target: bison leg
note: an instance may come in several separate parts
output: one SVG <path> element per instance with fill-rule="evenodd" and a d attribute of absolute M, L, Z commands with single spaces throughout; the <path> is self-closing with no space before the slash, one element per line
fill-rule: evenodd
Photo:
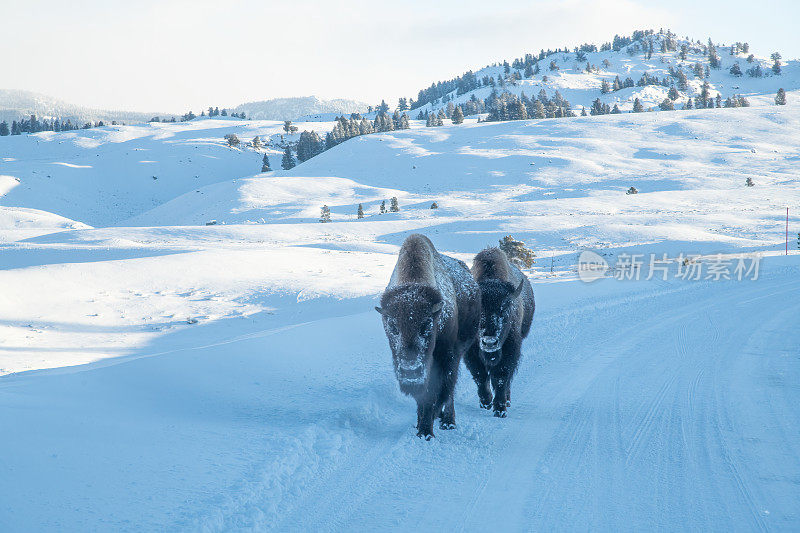
<path fill-rule="evenodd" d="M 417 436 L 426 440 L 430 440 L 434 436 L 433 431 L 433 423 L 435 415 L 434 405 L 426 402 L 424 403 L 418 403 L 418 417 L 417 430 L 418 428 Z"/>
<path fill-rule="evenodd" d="M 464 361 L 474 380 L 477 386 L 480 406 L 485 409 L 490 409 L 492 402 L 492 393 L 490 387 L 489 373 L 486 368 L 479 355 L 479 348 L 477 343 L 474 343 L 464 356 Z"/>
<path fill-rule="evenodd" d="M 456 426 L 455 417 L 454 403 L 452 393 L 445 403 L 441 414 L 440 427 L 441 429 L 446 430 L 455 429 Z"/>
<path fill-rule="evenodd" d="M 513 339 L 509 338 L 503 348 L 503 356 L 500 364 L 491 370 L 491 376 L 492 386 L 494 390 L 494 399 L 493 404 L 494 416 L 502 418 L 506 417 L 506 408 L 510 406 L 510 387 L 520 355 L 520 344 Z"/>

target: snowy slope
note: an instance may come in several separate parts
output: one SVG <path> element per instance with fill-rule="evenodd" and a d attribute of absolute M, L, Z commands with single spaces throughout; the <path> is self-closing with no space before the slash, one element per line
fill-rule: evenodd
<path fill-rule="evenodd" d="M 260 171 L 264 152 L 269 155 L 273 168 L 279 168 L 283 142 L 297 139 L 298 135 L 284 135 L 283 124 L 275 121 L 248 121 L 222 117 L 179 123 L 151 123 L 133 126 L 112 126 L 63 133 L 43 132 L 38 134 L 4 137 L 0 143 L 0 173 L 16 178 L 20 181 L 6 186 L 0 181 L 3 205 L 28 207 L 56 213 L 92 225 L 110 225 L 158 206 L 171 199 L 209 184 Z M 236 133 L 243 142 L 238 148 L 229 148 L 223 138 L 227 133 Z M 301 129 L 330 130 L 330 123 L 296 123 Z M 256 135 L 270 144 L 260 151 L 246 146 Z"/>
<path fill-rule="evenodd" d="M 5 120 L 10 124 L 13 120 L 28 119 L 33 114 L 40 118 L 58 118 L 65 121 L 69 119 L 74 124 L 82 125 L 86 122 L 92 122 L 103 121 L 107 123 L 113 121 L 129 123 L 144 122 L 154 116 L 164 116 L 164 113 L 150 113 L 92 109 L 79 106 L 45 95 L 29 91 L 18 90 L 0 89 L 0 122 Z"/>
<path fill-rule="evenodd" d="M 782 257 L 785 206 L 791 206 L 791 232 L 799 232 L 800 186 L 795 170 L 800 157 L 800 92 L 790 90 L 785 108 L 761 102 L 750 108 L 423 127 L 350 140 L 290 170 L 259 174 L 262 152 L 224 147 L 223 134 L 268 137 L 272 168 L 279 168 L 280 122 L 215 119 L 0 138 L 0 427 L 13 429 L 0 444 L 0 529 L 12 531 L 285 530 L 487 529 L 798 529 L 800 422 L 797 418 L 800 337 L 796 329 L 799 254 Z M 532 337 L 526 342 L 508 419 L 497 420 L 478 407 L 473 385 L 464 373 L 456 394 L 457 428 L 428 443 L 413 437 L 414 404 L 397 390 L 384 333 L 372 306 L 390 276 L 399 244 L 412 230 L 426 233 L 441 250 L 468 261 L 480 249 L 511 232 L 537 251 L 538 263 L 529 273 L 538 299 Z M 755 249 L 764 255 L 758 281 L 577 281 L 576 254 L 585 247 L 597 248 L 610 262 L 625 253 L 724 253 L 727 259 Z M 380 200 L 398 196 L 401 212 L 377 215 Z M 316 222 L 322 203 L 332 206 L 333 223 Z M 360 202 L 368 216 L 354 218 Z"/>
<path fill-rule="evenodd" d="M 340 99 L 324 100 L 312 95 L 307 97 L 279 98 L 241 104 L 232 110 L 237 113 L 244 112 L 248 118 L 260 120 L 299 120 L 303 117 L 317 115 L 331 115 L 330 121 L 337 115 L 348 115 L 352 113 L 366 112 L 368 105 L 354 100 Z"/>
<path fill-rule="evenodd" d="M 585 60 L 579 61 L 574 53 L 557 53 L 538 61 L 540 73 L 493 89 L 499 92 L 505 91 L 518 95 L 524 94 L 534 99 L 543 88 L 550 98 L 558 91 L 578 113 L 582 106 L 589 110 L 593 101 L 597 99 L 613 107 L 616 103 L 623 112 L 632 110 L 634 100 L 638 97 L 646 109 L 655 108 L 667 97 L 669 88 L 658 85 L 636 86 L 605 94 L 600 91 L 603 80 L 612 84 L 617 75 L 623 82 L 628 76 L 636 83 L 645 73 L 677 83 L 670 75 L 670 67 L 684 70 L 688 78 L 688 89 L 679 91 L 680 97 L 675 102 L 676 109 L 680 109 L 689 97 L 698 96 L 705 79 L 696 77 L 691 68 L 698 63 L 705 67 L 709 65 L 708 55 L 700 50 L 703 45 L 684 39 L 677 39 L 678 51 L 660 52 L 660 43 L 664 38 L 664 34 L 655 34 L 652 38 L 656 50 L 648 60 L 641 50 L 632 55 L 626 51 L 638 45 L 644 49 L 643 41 L 637 41 L 619 51 L 587 52 Z M 788 91 L 800 89 L 800 61 L 782 59 L 782 74 L 776 76 L 770 71 L 772 60 L 757 56 L 752 64 L 747 62 L 748 53 L 731 54 L 731 47 L 717 44 L 716 49 L 721 62 L 719 69 L 710 68 L 708 80 L 713 98 L 719 93 L 724 99 L 735 94 L 744 96 L 753 102 L 770 102 L 779 87 Z M 447 95 L 454 105 L 467 101 L 473 94 L 482 101 L 492 93 L 492 87 L 481 87 L 462 95 L 454 91 Z M 496 79 L 509 76 L 502 65 L 484 67 L 474 72 L 478 79 L 488 76 Z M 448 104 L 441 99 L 436 103 L 415 108 L 410 114 L 415 118 L 420 111 L 438 110 Z M 749 77 L 745 71 L 759 63 L 764 73 L 762 78 Z M 685 60 L 679 58 L 681 44 L 687 44 L 690 50 Z M 743 74 L 735 77 L 729 70 L 737 62 Z M 599 72 L 586 72 L 587 63 L 599 68 Z M 555 62 L 559 70 L 550 70 L 551 61 Z"/>

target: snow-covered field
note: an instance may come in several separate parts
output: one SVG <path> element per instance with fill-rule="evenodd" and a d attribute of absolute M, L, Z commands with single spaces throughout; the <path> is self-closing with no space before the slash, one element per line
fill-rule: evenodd
<path fill-rule="evenodd" d="M 789 105 L 639 114 L 423 128 L 355 138 L 290 170 L 259 174 L 262 152 L 223 146 L 224 133 L 279 139 L 281 123 L 261 121 L 208 120 L 0 138 L 0 428 L 0 529 L 7 531 L 455 529 L 597 529 L 790 530 L 800 528 L 800 402 L 799 255 L 795 250 L 800 204 L 800 92 L 789 91 Z M 398 246 L 410 232 L 425 232 L 440 250 L 465 260 L 508 233 L 527 242 L 539 256 L 531 275 L 538 308 L 515 383 L 509 417 L 501 420 L 480 409 L 466 370 L 455 395 L 458 427 L 427 443 L 413 437 L 414 404 L 398 391 L 379 317 L 372 309 L 391 272 Z M 590 247 L 612 263 L 629 254 L 705 254 L 707 267 L 715 254 L 761 253 L 758 280 L 661 280 L 580 282 L 576 273 L 577 254 Z M 783 258 L 785 207 L 789 206 L 793 250 Z M 378 215 L 379 203 L 397 196 L 401 212 Z M 333 223 L 317 222 L 322 204 L 331 206 Z M 270 149 L 272 168 L 280 168 L 279 149 Z M 367 217 L 355 219 L 359 202 Z"/>

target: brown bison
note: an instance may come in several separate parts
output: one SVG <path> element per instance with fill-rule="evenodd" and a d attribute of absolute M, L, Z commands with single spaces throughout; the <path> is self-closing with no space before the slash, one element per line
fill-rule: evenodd
<path fill-rule="evenodd" d="M 440 429 L 451 429 L 455 427 L 453 395 L 461 359 L 477 338 L 480 304 L 478 286 L 463 262 L 438 253 L 429 239 L 423 235 L 412 234 L 403 242 L 393 274 L 376 310 L 382 315 L 383 323 L 392 353 L 394 369 L 402 392 L 413 397 L 417 403 L 417 436 L 429 439 L 433 436 L 433 422 L 436 417 L 441 417 Z"/>
<path fill-rule="evenodd" d="M 473 261 L 472 274 L 480 289 L 481 297 L 481 310 L 479 328 L 479 342 L 470 348 L 464 360 L 476 383 L 481 407 L 488 409 L 492 406 L 496 417 L 506 417 L 506 409 L 510 404 L 510 388 L 521 354 L 521 343 L 529 333 L 535 308 L 534 294 L 530 283 L 525 275 L 515 266 L 510 263 L 505 253 L 497 248 L 489 248 L 480 252 Z"/>

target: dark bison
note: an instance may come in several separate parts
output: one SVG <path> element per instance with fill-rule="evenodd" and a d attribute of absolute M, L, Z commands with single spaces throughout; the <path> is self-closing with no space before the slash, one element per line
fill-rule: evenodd
<path fill-rule="evenodd" d="M 438 253 L 429 239 L 423 235 L 413 234 L 406 239 L 400 250 L 398 260 L 389 283 L 376 310 L 382 315 L 383 323 L 392 353 L 395 373 L 402 392 L 413 397 L 417 403 L 417 435 L 429 439 L 433 436 L 433 420 L 441 416 L 440 428 L 451 429 L 455 427 L 453 396 L 461 358 L 477 339 L 480 304 L 478 287 L 467 267 L 463 262 Z"/>
<path fill-rule="evenodd" d="M 474 259 L 472 274 L 480 289 L 481 297 L 481 313 L 479 327 L 479 342 L 471 347 L 465 357 L 465 363 L 476 382 L 481 407 L 488 409 L 492 406 L 496 417 L 506 417 L 506 409 L 510 404 L 510 386 L 520 358 L 522 341 L 529 333 L 535 307 L 533 290 L 526 276 L 516 267 L 509 262 L 504 252 L 497 248 L 489 248 L 480 252 Z"/>

